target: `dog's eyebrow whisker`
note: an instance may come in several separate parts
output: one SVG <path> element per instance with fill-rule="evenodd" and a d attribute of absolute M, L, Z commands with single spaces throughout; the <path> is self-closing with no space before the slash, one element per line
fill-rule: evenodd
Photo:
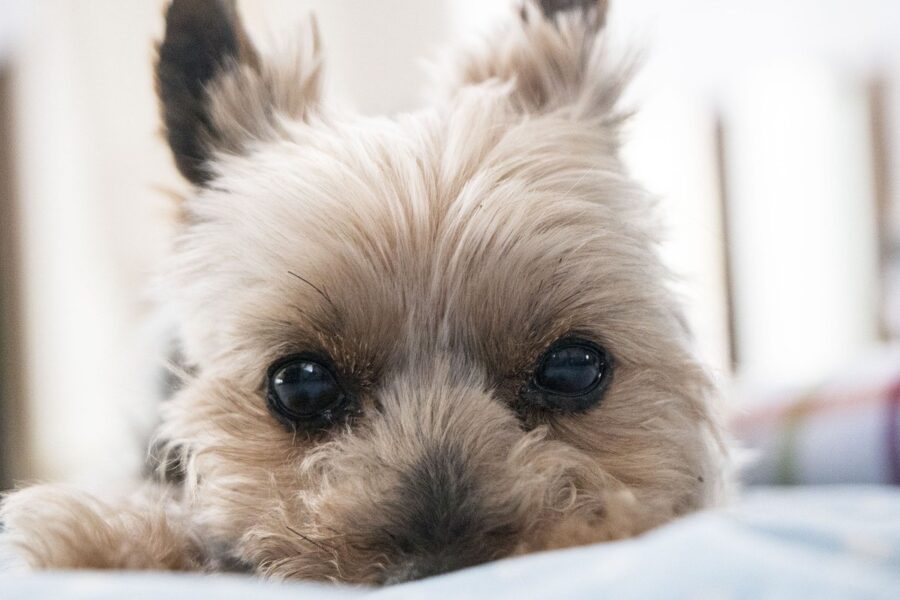
<path fill-rule="evenodd" d="M 340 312 L 337 306 L 326 292 L 321 288 L 317 286 L 311 282 L 309 280 L 294 272 L 289 270 L 287 273 L 305 283 L 315 290 L 333 309 L 336 313 Z"/>

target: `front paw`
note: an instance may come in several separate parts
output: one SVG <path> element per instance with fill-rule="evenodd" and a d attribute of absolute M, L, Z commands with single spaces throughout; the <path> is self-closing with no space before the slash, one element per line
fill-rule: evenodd
<path fill-rule="evenodd" d="M 165 509 L 165 498 L 161 495 L 153 501 L 137 501 L 133 498 L 125 498 L 113 503 L 104 502 L 87 493 L 64 486 L 40 485 L 16 491 L 5 498 L 0 506 L 0 522 L 4 524 L 3 545 L 33 569 L 135 569 L 194 570 L 199 568 L 201 563 L 197 546 L 178 518 Z"/>

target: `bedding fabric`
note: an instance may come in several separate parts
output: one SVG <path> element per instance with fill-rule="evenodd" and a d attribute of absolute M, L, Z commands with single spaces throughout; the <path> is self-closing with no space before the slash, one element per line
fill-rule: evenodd
<path fill-rule="evenodd" d="M 361 598 L 567 598 L 766 599 L 841 598 L 900 599 L 900 489 L 885 487 L 821 487 L 769 489 L 749 492 L 741 502 L 730 508 L 693 515 L 632 540 L 509 559 L 430 579 L 377 590 L 300 583 L 280 584 L 261 582 L 248 577 L 136 573 L 68 572 L 0 575 L 0 599 L 9 600 L 44 598 L 67 599 L 214 599 Z"/>

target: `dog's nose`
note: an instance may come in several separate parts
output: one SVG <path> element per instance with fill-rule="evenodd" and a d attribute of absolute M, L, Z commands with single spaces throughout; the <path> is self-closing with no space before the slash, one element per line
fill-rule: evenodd
<path fill-rule="evenodd" d="M 428 577 L 476 565 L 509 553 L 515 538 L 515 528 L 508 519 L 509 511 L 500 510 L 483 482 L 484 475 L 465 461 L 461 452 L 444 447 L 427 451 L 418 463 L 408 470 L 398 491 L 398 503 L 389 511 L 394 517 L 383 533 L 395 562 L 385 574 L 385 583 L 396 583 Z"/>

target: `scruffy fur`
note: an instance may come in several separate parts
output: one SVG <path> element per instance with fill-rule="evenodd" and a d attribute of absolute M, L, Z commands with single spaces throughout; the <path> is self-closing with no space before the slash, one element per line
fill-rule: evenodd
<path fill-rule="evenodd" d="M 7 496 L 2 509 L 6 539 L 33 568 L 88 568 L 206 570 L 245 569 L 271 578 L 308 578 L 380 584 L 408 580 L 512 555 L 631 536 L 718 501 L 726 486 L 726 454 L 711 380 L 692 352 L 690 337 L 657 251 L 658 233 L 651 200 L 629 177 L 618 156 L 621 115 L 615 107 L 628 72 L 610 60 L 604 41 L 605 3 L 585 0 L 527 2 L 483 44 L 460 52 L 440 80 L 442 95 L 432 108 L 387 119 L 338 112 L 322 97 L 320 44 L 314 26 L 308 26 L 294 52 L 260 57 L 243 33 L 232 4 L 214 0 L 176 0 L 169 9 L 158 69 L 164 123 L 179 166 L 195 185 L 166 278 L 166 298 L 178 316 L 182 349 L 192 373 L 176 396 L 164 404 L 160 437 L 166 460 L 183 471 L 182 483 L 155 482 L 122 496 L 103 499 L 57 485 L 27 488 Z M 293 431 L 275 420 L 265 404 L 265 371 L 275 359 L 303 350 L 331 357 L 342 376 L 355 384 L 362 407 L 352 419 L 325 431 Z M 579 414 L 540 412 L 523 402 L 519 393 L 542 353 L 557 339 L 573 333 L 607 347 L 616 361 L 611 387 L 599 405 Z"/>

